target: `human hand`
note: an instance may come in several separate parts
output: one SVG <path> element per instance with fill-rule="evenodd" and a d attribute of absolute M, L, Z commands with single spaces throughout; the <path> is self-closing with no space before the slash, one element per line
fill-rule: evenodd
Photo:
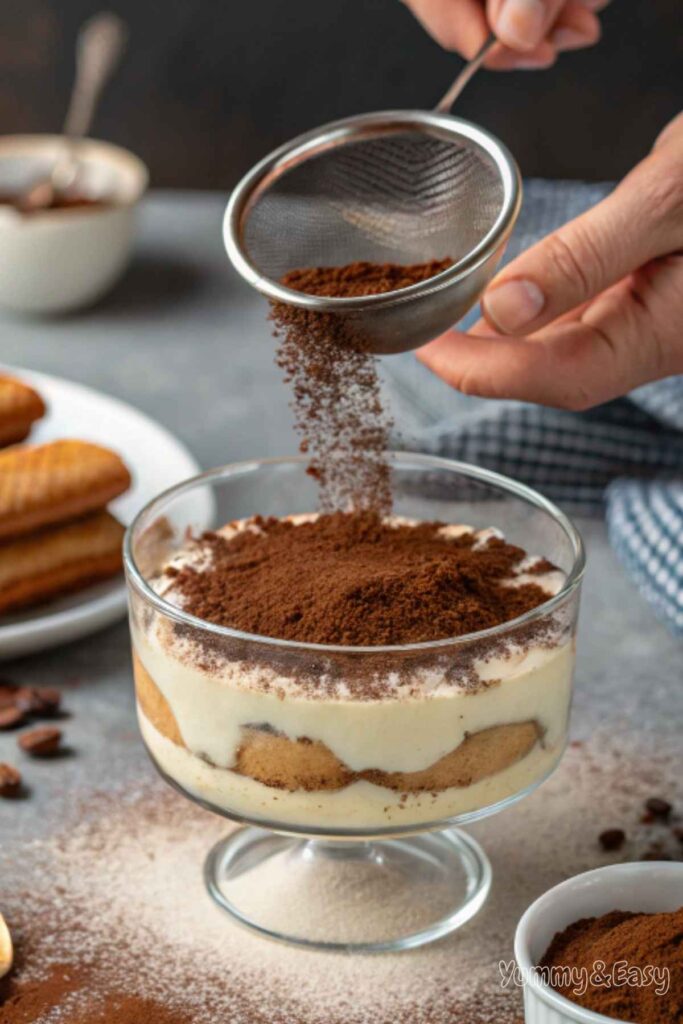
<path fill-rule="evenodd" d="M 683 117 L 681 113 L 660 135 L 651 153 L 631 171 L 611 195 L 522 254 L 495 277 L 481 299 L 484 316 L 468 334 L 451 330 L 419 350 L 418 358 L 439 376 L 463 393 L 489 397 L 519 399 L 571 410 L 582 410 L 624 394 L 643 383 L 683 372 Z"/>
<path fill-rule="evenodd" d="M 455 51 L 468 59 L 474 56 L 492 30 L 500 42 L 490 53 L 485 63 L 488 68 L 503 70 L 517 68 L 540 68 L 552 65 L 559 51 L 578 49 L 595 44 L 600 37 L 600 23 L 595 13 L 607 5 L 608 0 L 404 0 L 423 26 L 444 48 Z"/>

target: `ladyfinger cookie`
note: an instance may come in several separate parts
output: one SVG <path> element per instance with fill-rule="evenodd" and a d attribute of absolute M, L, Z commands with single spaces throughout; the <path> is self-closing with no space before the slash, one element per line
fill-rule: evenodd
<path fill-rule="evenodd" d="M 0 613 L 17 610 L 83 587 L 118 573 L 122 566 L 122 542 L 124 527 L 109 513 L 100 511 L 67 524 L 49 527 L 32 536 L 0 544 Z"/>
<path fill-rule="evenodd" d="M 43 400 L 35 390 L 22 382 L 12 377 L 0 375 L 0 448 L 21 441 L 27 437 L 33 424 L 45 414 L 46 409 Z"/>
<path fill-rule="evenodd" d="M 13 448 L 0 453 L 0 539 L 19 536 L 51 524 L 67 521 L 102 507 L 130 486 L 130 474 L 119 456 L 105 448 L 80 440 L 59 440 L 42 445 Z"/>

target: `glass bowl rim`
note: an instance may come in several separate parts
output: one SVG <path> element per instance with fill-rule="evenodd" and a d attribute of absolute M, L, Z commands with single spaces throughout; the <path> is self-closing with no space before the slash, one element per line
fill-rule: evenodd
<path fill-rule="evenodd" d="M 225 638 L 291 650 L 309 651 L 316 654 L 377 655 L 432 651 L 496 638 L 548 615 L 567 599 L 579 586 L 585 570 L 585 548 L 580 534 L 569 517 L 551 501 L 532 488 L 497 472 L 452 459 L 404 451 L 387 453 L 394 465 L 408 459 L 425 468 L 450 470 L 510 494 L 545 512 L 560 525 L 571 545 L 574 556 L 573 564 L 560 591 L 538 606 L 515 618 L 486 629 L 432 641 L 389 645 L 356 645 L 324 644 L 290 640 L 250 633 L 212 623 L 197 617 L 166 601 L 151 588 L 137 566 L 133 552 L 133 538 L 142 521 L 170 500 L 192 490 L 238 473 L 250 472 L 269 466 L 305 464 L 309 459 L 304 455 L 251 459 L 230 463 L 202 472 L 162 491 L 139 511 L 126 529 L 123 545 L 123 556 L 128 586 L 134 590 L 160 613 L 182 625 Z"/>

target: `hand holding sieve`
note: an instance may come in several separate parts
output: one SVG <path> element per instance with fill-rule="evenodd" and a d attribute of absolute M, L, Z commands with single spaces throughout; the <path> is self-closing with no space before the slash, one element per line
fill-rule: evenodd
<path fill-rule="evenodd" d="M 391 110 L 349 117 L 307 132 L 271 153 L 247 173 L 232 193 L 224 218 L 224 241 L 232 263 L 247 282 L 272 301 L 351 318 L 355 335 L 362 333 L 371 351 L 387 355 L 416 348 L 453 326 L 474 305 L 494 273 L 518 214 L 521 201 L 521 182 L 517 165 L 506 147 L 486 130 L 445 113 L 483 61 L 496 39 L 491 36 L 473 59 L 461 72 L 434 112 Z M 450 257 L 454 264 L 430 279 L 396 291 L 354 298 L 319 297 L 288 289 L 278 282 L 291 268 L 344 265 L 358 260 L 407 264 Z"/>

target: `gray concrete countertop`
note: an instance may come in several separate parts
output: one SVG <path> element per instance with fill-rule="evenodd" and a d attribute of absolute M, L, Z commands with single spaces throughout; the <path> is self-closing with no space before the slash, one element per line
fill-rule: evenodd
<path fill-rule="evenodd" d="M 56 320 L 0 319 L 0 360 L 65 377 L 102 389 L 137 406 L 175 432 L 207 467 L 236 459 L 294 452 L 287 393 L 272 359 L 273 347 L 264 304 L 231 272 L 222 248 L 220 229 L 225 197 L 216 194 L 156 193 L 145 202 L 136 259 L 119 287 L 94 309 Z M 0 667 L 0 675 L 30 684 L 63 685 L 70 718 L 63 723 L 71 754 L 58 765 L 19 758 L 13 733 L 0 733 L 0 759 L 20 764 L 32 791 L 29 800 L 0 802 L 0 838 L 25 839 L 49 831 L 76 790 L 118 787 L 147 767 L 135 723 L 127 627 L 122 623 L 83 641 Z M 680 715 L 671 715 L 671 707 L 680 707 L 680 646 L 655 619 L 612 555 L 600 522 L 581 523 L 588 548 L 589 566 L 584 595 L 573 735 L 586 736 L 597 724 L 633 727 L 663 736 L 680 728 Z"/>

